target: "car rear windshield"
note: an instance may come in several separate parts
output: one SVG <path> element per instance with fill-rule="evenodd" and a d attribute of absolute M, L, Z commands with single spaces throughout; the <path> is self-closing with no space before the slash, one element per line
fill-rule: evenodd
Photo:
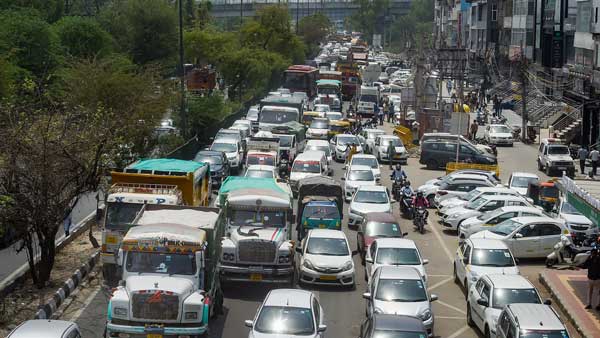
<path fill-rule="evenodd" d="M 514 261 L 510 252 L 508 249 L 475 249 L 472 254 L 471 261 L 472 265 L 480 266 L 501 267 L 505 267 L 514 266 Z"/>
<path fill-rule="evenodd" d="M 321 151 L 325 152 L 326 155 L 329 156 L 331 150 L 329 146 L 318 146 L 310 145 L 305 148 L 305 151 L 315 150 L 317 151 Z"/>
<path fill-rule="evenodd" d="M 379 248 L 377 252 L 376 263 L 386 265 L 420 265 L 421 263 L 417 250 L 413 248 Z"/>
<path fill-rule="evenodd" d="M 375 299 L 383 301 L 396 302 L 420 302 L 427 301 L 427 295 L 422 280 L 418 279 L 380 279 L 377 288 Z"/>
<path fill-rule="evenodd" d="M 365 231 L 365 235 L 372 237 L 402 237 L 402 233 L 398 224 L 394 223 L 385 223 L 372 221 L 367 223 Z"/>
<path fill-rule="evenodd" d="M 293 171 L 297 172 L 316 173 L 320 173 L 321 168 L 320 167 L 320 163 L 317 161 L 304 161 L 296 160 L 293 164 L 292 172 Z"/>
<path fill-rule="evenodd" d="M 315 332 L 314 327 L 313 316 L 310 309 L 305 308 L 274 306 L 264 306 L 261 311 L 257 320 L 254 326 L 255 330 L 261 333 L 274 334 L 301 335 L 309 335 Z"/>
<path fill-rule="evenodd" d="M 530 183 L 534 183 L 538 181 L 538 177 L 513 177 L 512 181 L 511 182 L 511 186 L 521 188 L 528 188 L 529 184 Z"/>
<path fill-rule="evenodd" d="M 505 305 L 516 303 L 528 303 L 539 304 L 540 300 L 539 296 L 537 292 L 534 288 L 526 289 L 517 289 L 499 288 L 495 288 L 493 296 L 493 307 L 497 309 L 503 309 Z"/>
<path fill-rule="evenodd" d="M 374 180 L 374 176 L 371 170 L 351 170 L 348 176 L 348 180 L 351 181 L 372 181 Z"/>
<path fill-rule="evenodd" d="M 245 175 L 246 177 L 261 178 L 274 178 L 273 172 L 272 171 L 264 170 L 248 170 Z"/>
<path fill-rule="evenodd" d="M 492 132 L 497 133 L 511 133 L 512 131 L 506 126 L 494 126 L 490 128 Z"/>
<path fill-rule="evenodd" d="M 247 164 L 250 165 L 266 165 L 273 166 L 275 165 L 275 161 L 273 156 L 261 155 L 249 155 L 247 158 Z"/>
<path fill-rule="evenodd" d="M 321 129 L 328 129 L 329 127 L 329 122 L 326 120 L 315 120 L 317 119 L 311 121 L 310 128 Z"/>
<path fill-rule="evenodd" d="M 337 207 L 332 205 L 330 206 L 309 205 L 305 207 L 303 213 L 303 217 L 311 219 L 336 219 L 340 218 L 339 211 Z"/>
<path fill-rule="evenodd" d="M 351 165 L 365 165 L 370 167 L 374 169 L 378 169 L 378 164 L 376 159 L 375 158 L 367 157 L 353 157 L 352 160 Z"/>
<path fill-rule="evenodd" d="M 198 154 L 193 160 L 197 162 L 208 163 L 211 165 L 222 165 L 223 163 L 223 159 L 221 155 L 212 155 Z"/>

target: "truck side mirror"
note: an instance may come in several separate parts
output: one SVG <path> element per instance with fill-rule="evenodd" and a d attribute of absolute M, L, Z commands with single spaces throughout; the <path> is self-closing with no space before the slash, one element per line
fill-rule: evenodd
<path fill-rule="evenodd" d="M 117 260 L 116 264 L 121 267 L 122 265 L 123 267 L 124 254 L 122 249 L 119 249 L 117 253 L 117 257 L 116 260 Z"/>

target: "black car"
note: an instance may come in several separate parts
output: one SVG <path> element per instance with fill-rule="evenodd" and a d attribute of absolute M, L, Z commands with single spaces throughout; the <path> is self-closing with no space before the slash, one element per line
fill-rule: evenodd
<path fill-rule="evenodd" d="M 432 336 L 432 332 L 428 333 L 421 320 L 415 317 L 403 315 L 381 314 L 376 313 L 371 317 L 366 319 L 361 326 L 360 331 L 359 338 L 395 337 L 408 338 L 422 338 Z"/>
<path fill-rule="evenodd" d="M 216 187 L 219 187 L 224 179 L 230 175 L 230 168 L 229 163 L 226 156 L 224 152 L 209 150 L 200 150 L 196 155 L 193 160 L 197 162 L 208 163 L 210 169 L 212 185 Z"/>
<path fill-rule="evenodd" d="M 448 162 L 455 162 L 457 153 L 457 141 L 443 140 L 428 140 L 421 143 L 421 151 L 419 163 L 426 165 L 428 169 L 444 168 Z M 467 143 L 461 141 L 459 151 L 459 162 L 467 162 L 476 164 L 495 165 L 497 164 L 497 160 L 495 156 L 482 151 Z"/>

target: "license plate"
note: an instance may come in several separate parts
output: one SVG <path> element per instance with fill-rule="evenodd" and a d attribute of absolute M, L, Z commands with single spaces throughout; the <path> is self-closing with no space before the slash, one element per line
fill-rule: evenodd
<path fill-rule="evenodd" d="M 106 244 L 117 244 L 117 237 L 113 236 L 107 236 L 106 239 Z"/>
<path fill-rule="evenodd" d="M 319 227 L 320 229 L 324 229 L 327 228 L 327 225 L 325 224 L 320 224 Z"/>
<path fill-rule="evenodd" d="M 395 158 L 401 158 L 401 155 L 398 154 L 393 157 Z"/>
<path fill-rule="evenodd" d="M 252 274 L 250 274 L 250 280 L 255 281 L 262 281 L 263 277 L 262 278 L 262 274 L 258 274 L 254 273 Z"/>
<path fill-rule="evenodd" d="M 333 275 L 324 275 L 320 277 L 321 280 L 325 280 L 330 281 L 337 280 L 337 277 Z"/>
<path fill-rule="evenodd" d="M 566 167 L 558 167 L 558 170 L 566 170 Z"/>
<path fill-rule="evenodd" d="M 161 334 L 148 334 L 147 333 L 146 338 L 161 338 L 164 336 Z"/>

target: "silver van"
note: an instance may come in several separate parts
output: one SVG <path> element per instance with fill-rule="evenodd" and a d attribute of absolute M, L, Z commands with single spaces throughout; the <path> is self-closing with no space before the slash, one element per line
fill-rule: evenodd
<path fill-rule="evenodd" d="M 41 319 L 37 320 L 29 320 L 22 323 L 13 330 L 12 332 L 8 334 L 7 338 L 81 338 L 82 336 L 79 328 L 77 324 L 73 322 L 58 320 L 52 320 Z"/>

